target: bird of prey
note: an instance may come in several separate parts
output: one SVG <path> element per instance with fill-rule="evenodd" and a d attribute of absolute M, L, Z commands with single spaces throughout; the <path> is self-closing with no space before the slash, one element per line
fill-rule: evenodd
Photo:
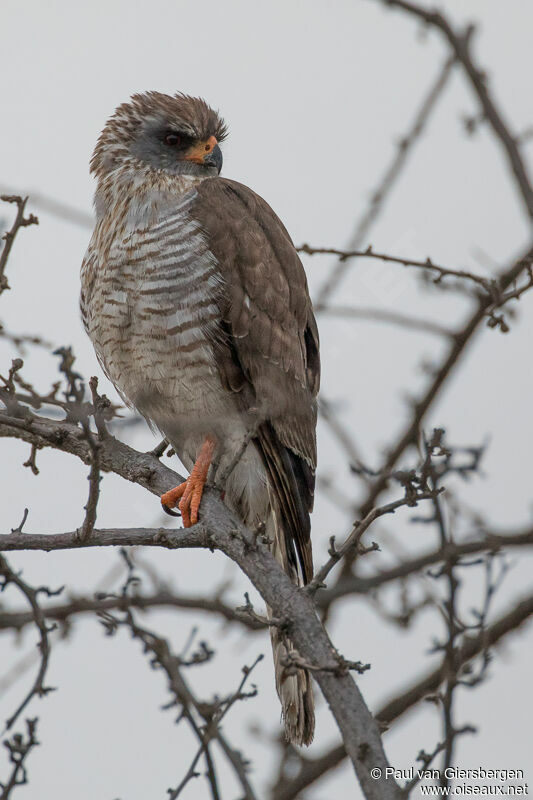
<path fill-rule="evenodd" d="M 223 119 L 204 100 L 179 93 L 172 96 L 153 91 L 137 94 L 116 109 L 99 137 L 90 166 L 97 180 L 94 230 L 81 270 L 81 308 L 83 321 L 104 370 L 124 400 L 164 434 L 190 474 L 186 482 L 161 496 L 164 509 L 179 508 L 185 527 L 197 523 L 204 485 L 226 475 L 223 500 L 251 529 L 263 524 L 275 557 L 292 580 L 301 586 L 311 579 L 313 571 L 309 515 L 312 510 L 316 460 L 316 402 L 320 371 L 318 334 L 304 270 L 288 232 L 268 204 L 247 186 L 219 176 L 222 164 L 220 145 L 227 133 Z M 272 625 L 275 672 L 287 739 L 296 744 L 310 744 L 314 731 L 314 704 L 309 672 L 293 666 L 293 645 Z"/>

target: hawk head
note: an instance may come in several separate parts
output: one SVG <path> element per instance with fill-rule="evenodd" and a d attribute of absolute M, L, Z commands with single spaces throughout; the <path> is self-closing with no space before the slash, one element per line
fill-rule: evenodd
<path fill-rule="evenodd" d="M 178 93 L 172 96 L 154 91 L 133 95 L 130 102 L 120 105 L 106 124 L 98 140 L 91 162 L 91 170 L 98 178 L 102 178 L 131 159 L 135 159 L 152 168 L 174 174 L 215 175 L 220 172 L 222 165 L 222 154 L 218 145 L 227 135 L 227 128 L 222 118 L 201 99 Z"/>

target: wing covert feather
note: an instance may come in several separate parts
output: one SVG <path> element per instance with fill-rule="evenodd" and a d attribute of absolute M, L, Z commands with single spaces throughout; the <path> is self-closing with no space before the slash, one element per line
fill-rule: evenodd
<path fill-rule="evenodd" d="M 304 270 L 288 232 L 267 203 L 250 189 L 234 181 L 216 178 L 201 182 L 192 213 L 200 222 L 210 249 L 217 260 L 225 282 L 223 317 L 225 329 L 218 360 L 225 385 L 245 408 L 255 406 L 265 424 L 259 426 L 256 440 L 287 525 L 292 553 L 295 548 L 306 581 L 313 575 L 309 541 L 309 513 L 312 509 L 316 460 L 316 396 L 319 388 L 320 370 L 318 335 Z"/>

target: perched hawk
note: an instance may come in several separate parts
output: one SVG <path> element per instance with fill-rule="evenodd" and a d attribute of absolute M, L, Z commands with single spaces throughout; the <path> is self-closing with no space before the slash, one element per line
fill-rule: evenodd
<path fill-rule="evenodd" d="M 316 397 L 319 386 L 319 350 L 318 335 L 304 271 L 288 232 L 267 203 L 246 186 L 219 176 L 223 160 L 219 145 L 227 133 L 223 120 L 203 100 L 179 94 L 171 96 L 149 91 L 118 107 L 99 137 L 90 167 L 97 179 L 95 199 L 96 225 L 81 269 L 81 307 L 84 324 L 103 368 L 125 401 L 163 432 L 190 473 L 187 481 L 161 497 L 165 510 L 178 506 L 186 528 L 197 522 L 203 487 L 225 474 L 224 500 L 250 528 L 264 523 L 275 557 L 295 583 L 308 583 L 313 573 L 309 515 L 312 508 L 316 459 Z M 298 744 L 310 744 L 314 730 L 314 705 L 309 673 L 287 665 L 291 644 L 273 627 L 272 639 L 277 683 L 288 740 Z"/>

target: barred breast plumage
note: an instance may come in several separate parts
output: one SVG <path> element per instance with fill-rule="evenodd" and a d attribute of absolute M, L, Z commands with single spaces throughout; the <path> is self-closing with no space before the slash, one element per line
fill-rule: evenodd
<path fill-rule="evenodd" d="M 180 453 L 184 450 L 185 462 L 194 461 L 197 445 L 207 428 L 226 428 L 232 439 L 238 437 L 236 413 L 232 403 L 223 393 L 213 345 L 219 334 L 221 319 L 219 298 L 224 279 L 215 258 L 209 250 L 199 224 L 190 215 L 196 196 L 195 178 L 174 180 L 170 195 L 161 192 L 143 200 L 138 191 L 126 192 L 101 204 L 106 209 L 95 229 L 82 269 L 82 318 L 102 366 L 127 403 L 134 406 L 169 437 Z M 109 217 L 114 219 L 110 234 Z"/>

